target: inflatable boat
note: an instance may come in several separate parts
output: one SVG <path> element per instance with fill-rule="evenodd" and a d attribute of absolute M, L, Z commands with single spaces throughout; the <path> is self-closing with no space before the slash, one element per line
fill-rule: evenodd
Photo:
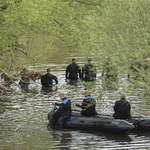
<path fill-rule="evenodd" d="M 139 117 L 133 117 L 130 119 L 124 120 L 134 125 L 135 129 L 138 130 L 150 130 L 150 119 L 149 118 Z M 107 118 L 114 119 L 114 117 L 106 115 L 104 115 L 100 114 L 95 117 L 102 118 Z M 77 111 L 72 111 L 72 114 L 76 116 L 82 116 L 80 112 L 76 110 Z M 116 118 L 115 120 L 117 120 Z"/>
<path fill-rule="evenodd" d="M 140 131 L 145 130 L 149 130 L 150 132 L 150 119 L 149 118 L 139 117 L 134 117 L 125 121 L 129 121 L 127 122 L 132 123 L 135 127 L 136 130 L 142 130 Z"/>
<path fill-rule="evenodd" d="M 133 124 L 125 120 L 115 119 L 113 117 L 107 116 L 102 116 L 98 115 L 98 117 L 85 117 L 81 116 L 79 112 L 73 110 L 72 115 L 64 124 L 63 128 L 70 129 L 78 129 L 82 130 L 97 131 L 114 132 L 115 133 L 124 133 L 134 129 L 135 128 Z M 52 119 L 54 114 L 56 110 L 51 110 L 53 111 L 49 112 L 48 117 L 49 122 L 48 127 L 51 127 L 51 119 Z M 56 127 L 58 127 L 60 126 L 60 122 L 59 119 L 56 123 Z"/>

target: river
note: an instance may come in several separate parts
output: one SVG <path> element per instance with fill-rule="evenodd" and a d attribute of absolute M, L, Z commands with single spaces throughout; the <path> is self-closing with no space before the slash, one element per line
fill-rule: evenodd
<path fill-rule="evenodd" d="M 0 96 L 0 150 L 49 150 L 53 149 L 64 150 L 82 150 L 86 149 L 91 150 L 108 150 L 131 149 L 150 149 L 150 131 L 146 132 L 137 132 L 137 131 L 119 135 L 120 134 L 112 134 L 100 132 L 89 132 L 78 130 L 47 130 L 47 122 L 48 124 L 47 116 L 48 112 L 53 109 L 53 103 L 60 100 L 58 96 L 59 91 L 67 93 L 68 97 L 72 100 L 72 107 L 75 108 L 74 104 L 77 102 L 82 102 L 82 91 L 84 91 L 86 85 L 82 82 L 78 82 L 77 85 L 71 85 L 66 83 L 65 78 L 65 69 L 67 65 L 71 62 L 72 57 L 76 58 L 79 65 L 82 67 L 86 60 L 84 56 L 77 52 L 72 52 L 68 51 L 67 53 L 57 52 L 53 55 L 53 59 L 48 60 L 46 64 L 34 66 L 27 67 L 32 70 L 36 70 L 40 71 L 45 72 L 47 67 L 51 67 L 52 73 L 57 76 L 59 80 L 59 84 L 52 89 L 54 90 L 49 93 L 42 93 L 41 88 L 40 80 L 31 83 L 28 90 L 21 90 L 17 85 L 19 81 L 15 81 L 17 83 L 11 86 L 15 91 L 14 93 L 6 95 Z M 113 106 L 115 102 L 118 98 L 117 96 L 119 91 L 121 91 L 121 88 L 111 89 L 103 86 L 103 81 L 101 77 L 101 70 L 98 70 L 97 81 L 89 86 L 92 92 L 92 96 L 96 97 L 97 103 L 97 111 L 100 113 L 109 114 L 113 114 Z M 130 93 L 127 97 L 131 104 L 132 108 L 132 115 L 139 116 L 150 117 L 150 104 L 144 101 L 142 97 Z M 123 83 L 128 84 L 125 76 L 120 75 L 119 83 Z"/>

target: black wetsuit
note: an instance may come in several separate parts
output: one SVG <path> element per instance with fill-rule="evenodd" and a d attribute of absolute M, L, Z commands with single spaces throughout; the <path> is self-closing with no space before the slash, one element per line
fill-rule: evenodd
<path fill-rule="evenodd" d="M 81 71 L 79 65 L 75 63 L 71 63 L 73 64 L 69 64 L 66 69 L 66 79 L 74 80 L 78 80 L 78 78 L 81 78 Z"/>
<path fill-rule="evenodd" d="M 52 126 L 56 125 L 57 120 L 60 119 L 61 121 L 59 123 L 59 126 L 62 127 L 64 126 L 65 119 L 66 121 L 71 115 L 71 102 L 68 98 L 64 98 L 63 100 L 62 98 L 62 103 L 55 103 L 55 105 L 59 106 L 58 110 L 56 111 L 53 117 L 53 119 L 51 123 L 54 125 Z M 61 125 L 60 123 L 61 122 Z"/>
<path fill-rule="evenodd" d="M 58 84 L 58 80 L 57 77 L 49 73 L 47 73 L 41 77 L 41 82 L 42 86 L 48 88 L 48 87 L 52 87 L 53 83 L 53 79 L 57 85 Z"/>
<path fill-rule="evenodd" d="M 113 115 L 115 119 L 130 119 L 131 117 L 130 111 L 131 109 L 130 103 L 125 99 L 124 100 L 123 98 L 115 102 L 114 109 L 115 113 Z"/>

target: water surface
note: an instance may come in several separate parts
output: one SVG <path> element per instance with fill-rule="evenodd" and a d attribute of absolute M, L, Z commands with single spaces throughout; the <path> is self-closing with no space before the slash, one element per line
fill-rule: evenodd
<path fill-rule="evenodd" d="M 91 150 L 97 150 L 101 149 L 105 150 L 134 149 L 150 149 L 150 132 L 133 132 L 126 134 L 112 134 L 100 132 L 92 132 L 77 130 L 47 130 L 47 122 L 48 124 L 47 116 L 48 112 L 53 109 L 53 103 L 59 100 L 58 94 L 60 91 L 66 92 L 68 96 L 72 101 L 72 107 L 76 109 L 74 104 L 77 102 L 82 102 L 82 93 L 87 87 L 84 82 L 79 81 L 76 85 L 72 85 L 68 84 L 65 80 L 65 69 L 67 65 L 71 62 L 72 57 L 76 58 L 79 65 L 82 66 L 85 62 L 85 57 L 75 51 L 74 53 L 62 53 L 58 52 L 54 54 L 54 57 L 45 64 L 34 66 L 29 66 L 29 70 L 30 69 L 38 70 L 44 72 L 48 66 L 52 68 L 52 73 L 57 76 L 59 80 L 59 84 L 54 87 L 52 91 L 48 93 L 42 93 L 41 88 L 40 79 L 35 82 L 31 82 L 28 90 L 22 90 L 17 86 L 18 82 L 10 87 L 16 91 L 14 93 L 6 95 L 0 96 L 0 150 L 49 150 L 53 149 L 66 150 L 82 150 L 86 149 Z M 92 96 L 96 97 L 97 103 L 97 112 L 107 114 L 113 115 L 113 106 L 117 98 L 118 93 L 121 89 L 120 88 L 112 89 L 104 87 L 103 80 L 101 77 L 101 70 L 98 71 L 97 81 L 91 84 L 88 88 L 92 90 Z M 127 96 L 127 98 L 130 102 L 132 107 L 132 115 L 139 116 L 150 117 L 150 105 L 145 102 L 142 97 L 140 97 L 133 93 Z M 126 75 L 120 75 L 119 83 L 123 83 L 128 85 L 126 78 Z"/>

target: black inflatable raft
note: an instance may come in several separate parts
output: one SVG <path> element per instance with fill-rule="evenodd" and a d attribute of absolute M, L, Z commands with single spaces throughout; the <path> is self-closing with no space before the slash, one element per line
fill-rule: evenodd
<path fill-rule="evenodd" d="M 130 119 L 124 120 L 126 121 L 133 124 L 136 130 L 150 130 L 150 119 L 149 118 L 139 117 L 133 117 Z M 95 117 L 102 118 L 106 118 L 115 119 L 111 116 L 105 115 L 98 114 L 100 115 L 98 115 Z M 76 116 L 81 116 L 80 112 L 78 111 L 72 111 L 72 114 Z M 115 120 L 117 120 L 116 118 Z"/>
<path fill-rule="evenodd" d="M 64 127 L 64 128 L 71 129 L 77 129 L 93 131 L 103 131 L 119 133 L 124 133 L 126 132 L 134 129 L 134 125 L 133 124 L 126 121 L 125 120 L 115 119 L 112 117 L 108 116 L 104 116 L 100 117 L 101 116 L 95 117 L 82 117 L 79 112 L 75 112 L 75 110 L 72 114 L 72 116 L 65 122 Z M 55 111 L 56 110 L 51 110 L 53 111 L 49 112 L 48 117 L 49 122 L 48 126 L 51 127 L 51 123 L 50 123 L 52 118 Z M 59 127 L 59 119 L 55 125 Z"/>
<path fill-rule="evenodd" d="M 150 130 L 150 119 L 149 118 L 139 117 L 134 117 L 128 120 L 125 121 L 129 121 L 127 122 L 132 123 L 135 127 L 135 129 L 143 131 L 141 130 Z"/>

